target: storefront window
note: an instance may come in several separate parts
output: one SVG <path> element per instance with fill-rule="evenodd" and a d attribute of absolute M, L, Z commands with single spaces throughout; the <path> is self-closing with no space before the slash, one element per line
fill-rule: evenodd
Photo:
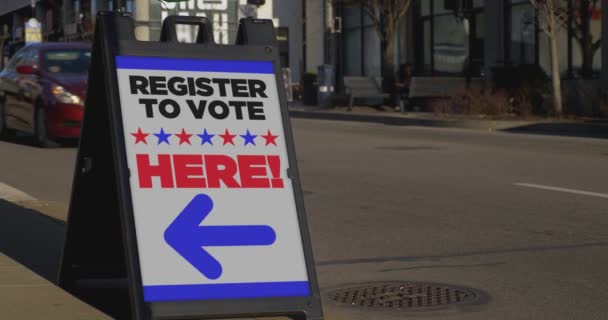
<path fill-rule="evenodd" d="M 580 0 L 573 0 L 574 13 L 573 20 L 573 27 L 574 38 L 572 42 L 572 57 L 573 71 L 576 76 L 587 77 L 597 77 L 601 68 L 601 63 L 602 49 L 600 45 L 596 50 L 596 45 L 601 38 L 602 21 L 601 20 L 601 1 L 590 1 L 591 3 L 587 13 L 588 21 L 583 18 L 580 6 Z M 584 25 L 588 22 L 588 28 Z M 584 37 L 587 32 L 588 38 Z"/>
<path fill-rule="evenodd" d="M 473 22 L 475 23 L 474 28 L 471 29 L 475 31 L 471 35 L 472 38 L 471 43 L 470 53 L 471 59 L 471 75 L 482 75 L 484 66 L 484 53 L 485 25 L 485 14 L 481 11 L 476 11 L 476 13 Z M 477 2 L 483 3 L 483 1 L 479 1 Z"/>
<path fill-rule="evenodd" d="M 583 9 L 580 0 L 557 0 L 557 4 L 560 24 L 557 35 L 557 44 L 561 77 L 577 77 L 590 78 L 597 77 L 601 68 L 601 47 L 598 42 L 601 37 L 601 1 L 589 1 L 589 7 Z M 551 54 L 549 40 L 541 27 L 537 27 L 537 20 L 536 11 L 526 0 L 511 0 L 511 29 L 509 57 L 511 62 L 516 65 L 525 64 L 534 64 L 538 63 L 547 75 L 551 75 Z M 535 58 L 538 50 L 538 60 Z M 587 12 L 586 16 L 583 11 Z"/>
<path fill-rule="evenodd" d="M 363 71 L 365 76 L 376 77 L 381 76 L 381 43 L 374 26 L 372 25 L 366 25 L 363 29 L 363 43 L 364 41 L 363 50 Z"/>
<path fill-rule="evenodd" d="M 349 5 L 344 7 L 343 14 L 343 24 L 344 50 L 343 54 L 344 60 L 344 71 L 345 75 L 354 76 L 379 76 L 381 73 L 381 48 L 380 41 L 373 23 L 367 14 L 363 11 L 359 5 Z"/>
<path fill-rule="evenodd" d="M 345 69 L 344 71 L 346 75 L 357 76 L 362 75 L 361 50 L 361 40 L 360 29 L 356 29 L 344 33 L 345 37 Z"/>
<path fill-rule="evenodd" d="M 344 26 L 343 30 L 344 40 L 344 71 L 345 75 L 354 76 L 362 76 L 362 70 L 361 49 L 362 45 L 361 40 L 361 14 L 359 6 L 344 6 L 343 19 Z"/>
<path fill-rule="evenodd" d="M 480 76 L 484 58 L 484 49 L 483 0 L 475 0 L 469 3 L 469 7 L 463 8 L 454 7 L 451 3 L 443 0 L 420 0 L 420 18 L 422 27 L 423 47 L 417 48 L 420 59 L 418 63 L 418 69 L 429 75 Z"/>
<path fill-rule="evenodd" d="M 425 0 L 421 0 L 420 3 L 420 15 L 423 16 L 427 16 L 431 14 L 431 1 Z"/>
<path fill-rule="evenodd" d="M 434 22 L 434 42 L 433 46 L 434 56 L 434 72 L 441 74 L 460 74 L 464 73 L 469 55 L 468 40 L 469 27 L 468 20 L 459 18 L 452 15 L 436 16 Z"/>
<path fill-rule="evenodd" d="M 557 36 L 558 58 L 560 70 L 560 74 L 565 78 L 568 74 L 568 34 L 567 27 L 565 26 L 559 29 Z M 539 45 L 539 63 L 542 68 L 547 75 L 551 75 L 551 59 L 550 44 L 549 40 L 546 35 L 542 30 L 539 30 L 539 35 L 538 39 Z"/>
<path fill-rule="evenodd" d="M 431 20 L 426 20 L 423 22 L 424 36 L 424 47 L 417 49 L 422 51 L 423 60 L 424 62 L 422 70 L 423 70 L 425 74 L 430 74 L 432 71 L 432 62 L 431 47 L 432 49 L 431 42 Z"/>
<path fill-rule="evenodd" d="M 453 12 L 452 10 L 446 9 L 446 2 L 448 1 L 442 0 L 432 0 L 433 2 L 433 6 L 432 4 L 433 9 L 433 13 L 434 15 L 447 14 L 452 14 Z M 451 1 L 455 4 L 459 2 L 457 1 Z M 422 1 L 425 2 L 424 0 Z"/>
<path fill-rule="evenodd" d="M 524 2 L 513 6 L 511 10 L 511 19 L 510 23 L 511 27 L 511 32 L 510 59 L 513 64 L 536 64 L 536 24 L 535 17 L 536 15 L 534 7 L 528 3 Z"/>

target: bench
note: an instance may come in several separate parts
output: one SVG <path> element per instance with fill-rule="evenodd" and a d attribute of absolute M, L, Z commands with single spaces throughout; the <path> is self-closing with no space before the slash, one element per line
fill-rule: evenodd
<path fill-rule="evenodd" d="M 360 100 L 363 99 L 367 100 L 372 99 L 382 101 L 378 104 L 383 104 L 384 100 L 391 95 L 382 92 L 382 89 L 373 78 L 368 77 L 346 76 L 344 78 L 344 85 L 346 93 L 347 94 L 349 103 L 348 110 L 352 110 L 353 105 L 356 99 Z"/>

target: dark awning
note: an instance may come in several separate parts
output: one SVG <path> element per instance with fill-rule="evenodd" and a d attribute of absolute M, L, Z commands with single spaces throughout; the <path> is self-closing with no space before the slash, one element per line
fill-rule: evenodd
<path fill-rule="evenodd" d="M 31 0 L 0 0 L 0 16 L 22 8 L 31 5 Z"/>

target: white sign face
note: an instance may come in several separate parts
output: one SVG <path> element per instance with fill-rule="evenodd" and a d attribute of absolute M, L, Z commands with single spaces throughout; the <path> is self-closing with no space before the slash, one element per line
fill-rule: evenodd
<path fill-rule="evenodd" d="M 134 217 L 145 302 L 301 296 L 310 296 L 306 266 L 292 183 L 287 174 L 289 162 L 273 64 L 269 61 L 230 61 L 124 56 L 116 56 L 116 62 Z"/>

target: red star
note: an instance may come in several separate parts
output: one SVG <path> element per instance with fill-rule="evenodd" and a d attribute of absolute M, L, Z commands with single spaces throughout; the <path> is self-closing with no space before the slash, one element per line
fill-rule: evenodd
<path fill-rule="evenodd" d="M 191 145 L 190 140 L 189 142 L 190 137 L 194 134 L 190 134 L 186 133 L 184 129 L 182 129 L 181 133 L 175 135 L 180 139 L 179 144 L 180 146 L 182 143 L 186 143 L 190 145 Z"/>
<path fill-rule="evenodd" d="M 267 135 L 261 135 L 261 137 L 262 137 L 266 140 L 266 144 L 264 145 L 268 146 L 270 144 L 275 144 L 273 145 L 277 146 L 276 140 L 278 137 L 278 135 L 275 135 L 277 136 L 271 134 L 270 130 L 268 130 L 267 133 Z"/>
<path fill-rule="evenodd" d="M 149 133 L 143 133 L 140 128 L 137 129 L 139 130 L 135 133 L 131 133 L 131 135 L 135 137 L 136 141 L 135 140 L 135 144 L 137 144 L 140 142 L 144 142 L 142 143 L 147 144 L 146 137 L 150 135 Z"/>
<path fill-rule="evenodd" d="M 233 145 L 235 145 L 233 139 L 237 136 L 235 135 L 231 135 L 227 129 L 226 129 L 224 134 L 220 134 L 219 136 L 223 139 L 224 139 L 223 145 L 225 145 L 229 143 Z"/>

